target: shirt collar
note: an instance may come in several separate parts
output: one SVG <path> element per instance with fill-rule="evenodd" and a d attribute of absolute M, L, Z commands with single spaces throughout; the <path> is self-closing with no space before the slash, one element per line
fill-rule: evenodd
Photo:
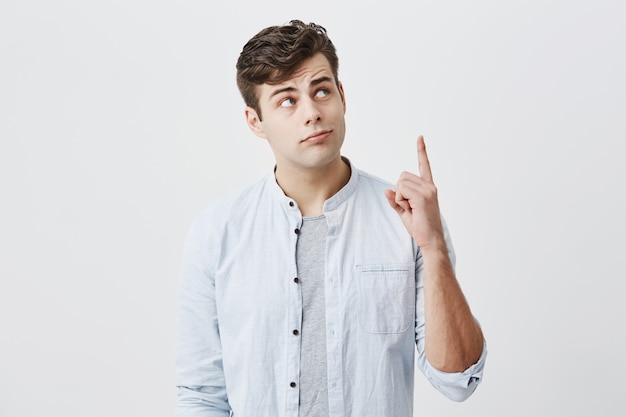
<path fill-rule="evenodd" d="M 342 156 L 342 160 L 348 164 L 350 168 L 350 177 L 348 182 L 336 193 L 331 197 L 325 201 L 323 208 L 324 213 L 335 209 L 338 207 L 352 195 L 356 189 L 358 178 L 358 174 L 357 170 L 348 158 Z M 293 199 L 287 196 L 277 182 L 275 176 L 275 165 L 271 172 L 267 175 L 266 180 L 274 198 L 290 211 L 299 211 L 297 204 Z"/>

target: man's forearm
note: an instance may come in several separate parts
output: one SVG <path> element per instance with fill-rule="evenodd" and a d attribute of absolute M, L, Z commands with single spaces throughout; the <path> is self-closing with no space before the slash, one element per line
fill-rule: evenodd
<path fill-rule="evenodd" d="M 422 252 L 424 267 L 425 345 L 425 354 L 431 365 L 443 372 L 462 372 L 477 361 L 481 354 L 484 341 L 481 329 L 473 316 L 456 278 L 444 243 L 443 247 L 429 249 Z"/>

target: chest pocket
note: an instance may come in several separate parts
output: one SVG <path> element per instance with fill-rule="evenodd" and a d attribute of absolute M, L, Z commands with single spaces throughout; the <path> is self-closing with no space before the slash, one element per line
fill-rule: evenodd
<path fill-rule="evenodd" d="M 415 263 L 410 263 L 396 264 L 356 265 L 358 288 L 358 312 L 359 322 L 363 329 L 371 333 L 401 333 L 414 326 L 415 314 Z"/>

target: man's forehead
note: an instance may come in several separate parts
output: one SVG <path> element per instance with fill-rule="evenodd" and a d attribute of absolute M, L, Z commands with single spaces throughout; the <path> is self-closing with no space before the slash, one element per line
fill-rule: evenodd
<path fill-rule="evenodd" d="M 269 84 L 265 83 L 270 89 L 283 87 L 295 83 L 311 84 L 316 80 L 325 77 L 329 77 L 334 78 L 330 64 L 326 58 L 322 54 L 318 54 L 304 61 L 293 73 L 289 78 L 279 83 L 275 83 Z"/>
<path fill-rule="evenodd" d="M 316 85 L 327 80 L 334 81 L 334 75 L 328 59 L 323 54 L 319 53 L 302 62 L 302 63 L 289 78 L 278 83 L 265 83 L 256 86 L 257 96 L 262 101 L 268 101 L 280 92 L 293 92 L 299 89 L 304 90 Z"/>
<path fill-rule="evenodd" d="M 319 76 L 323 76 L 322 73 L 327 72 L 330 76 L 332 72 L 329 61 L 322 54 L 318 54 L 303 62 L 294 72 L 292 75 L 287 81 L 292 81 L 298 78 L 305 78 L 309 77 L 312 79 L 318 78 Z"/>

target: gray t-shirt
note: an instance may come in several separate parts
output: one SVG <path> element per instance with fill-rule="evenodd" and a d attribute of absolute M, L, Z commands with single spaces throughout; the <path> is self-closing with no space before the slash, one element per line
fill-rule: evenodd
<path fill-rule="evenodd" d="M 329 417 L 328 396 L 325 300 L 325 248 L 326 244 L 327 224 L 325 216 L 321 215 L 316 217 L 304 217 L 298 238 L 296 250 L 296 257 L 298 276 L 301 287 L 303 306 L 301 333 L 301 355 L 300 398 L 299 417 Z"/>

